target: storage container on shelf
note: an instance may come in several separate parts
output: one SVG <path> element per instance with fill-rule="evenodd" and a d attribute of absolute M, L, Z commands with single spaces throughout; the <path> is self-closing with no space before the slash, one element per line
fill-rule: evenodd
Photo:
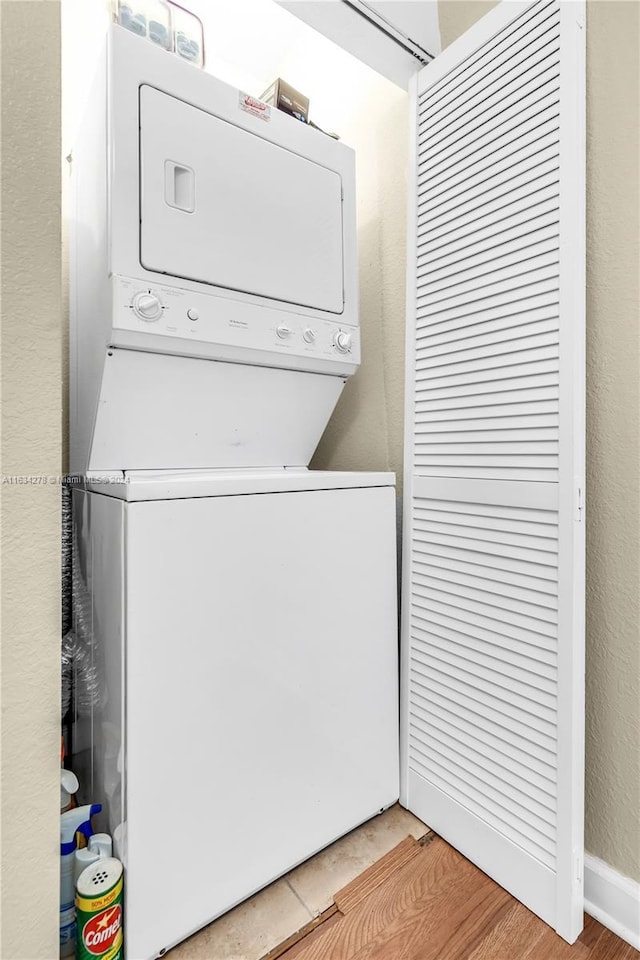
<path fill-rule="evenodd" d="M 204 67 L 204 39 L 202 22 L 197 16 L 178 4 L 170 2 L 172 22 L 173 44 L 173 50 L 177 55 L 199 67 Z"/>
<path fill-rule="evenodd" d="M 144 37 L 166 50 L 171 50 L 172 44 L 171 10 L 166 0 L 116 0 L 115 18 L 119 24 L 137 35 Z"/>

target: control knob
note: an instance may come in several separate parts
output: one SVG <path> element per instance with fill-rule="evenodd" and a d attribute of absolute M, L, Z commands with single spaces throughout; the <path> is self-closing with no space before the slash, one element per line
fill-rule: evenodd
<path fill-rule="evenodd" d="M 350 333 L 343 331 L 338 331 L 334 336 L 334 344 L 336 349 L 341 353 L 345 354 L 351 351 L 352 338 Z"/>
<path fill-rule="evenodd" d="M 145 321 L 151 322 L 159 319 L 162 314 L 162 304 L 158 296 L 150 292 L 141 292 L 136 294 L 133 300 L 133 307 L 134 311 L 139 318 Z"/>
<path fill-rule="evenodd" d="M 277 336 L 281 339 L 287 339 L 293 334 L 293 330 L 284 324 L 281 324 L 276 327 L 276 332 Z"/>

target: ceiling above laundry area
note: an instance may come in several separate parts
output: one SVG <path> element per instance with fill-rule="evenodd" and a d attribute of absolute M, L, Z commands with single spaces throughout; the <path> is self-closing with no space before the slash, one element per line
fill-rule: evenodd
<path fill-rule="evenodd" d="M 206 71 L 255 97 L 260 97 L 277 77 L 281 77 L 310 100 L 309 118 L 323 130 L 337 133 L 348 142 L 354 120 L 374 102 L 393 99 L 395 95 L 384 69 L 374 63 L 366 66 L 365 57 L 331 39 L 272 0 L 184 0 L 183 5 L 199 17 L 203 24 Z M 88 93 L 87 76 L 92 76 L 109 21 L 108 6 L 103 0 L 62 0 L 63 65 L 63 147 L 65 155 L 71 151 Z"/>
<path fill-rule="evenodd" d="M 274 1 L 300 18 L 399 86 L 406 88 L 411 77 L 417 70 L 432 60 L 441 50 L 437 0 L 276 0 Z"/>
<path fill-rule="evenodd" d="M 207 0 L 189 0 L 185 5 L 202 20 L 204 29 L 206 62 L 205 69 L 226 82 L 259 97 L 280 76 L 310 99 L 310 119 L 324 130 L 342 135 L 371 93 L 373 87 L 384 83 L 383 77 L 399 83 L 385 68 L 384 56 L 377 62 L 370 60 L 311 18 L 300 17 L 297 4 L 288 5 L 268 0 L 228 0 L 214 4 Z M 418 66 L 418 60 L 400 51 Z M 361 18 L 356 15 L 360 29 Z M 400 6 L 416 6 L 412 3 Z"/>

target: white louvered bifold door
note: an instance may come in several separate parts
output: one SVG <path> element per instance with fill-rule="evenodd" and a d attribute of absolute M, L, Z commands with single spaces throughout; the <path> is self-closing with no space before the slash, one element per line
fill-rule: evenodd
<path fill-rule="evenodd" d="M 419 74 L 412 94 L 414 155 L 410 186 L 403 633 L 403 803 L 572 943 L 582 928 L 584 657 L 584 520 L 582 502 L 584 463 L 584 7 L 581 2 L 503 2 Z"/>

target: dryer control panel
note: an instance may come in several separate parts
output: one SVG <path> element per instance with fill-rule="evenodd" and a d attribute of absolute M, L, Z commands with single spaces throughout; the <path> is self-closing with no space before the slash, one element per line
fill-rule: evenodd
<path fill-rule="evenodd" d="M 256 362 L 248 354 L 257 351 L 270 355 L 269 362 L 273 362 L 273 353 L 279 356 L 278 366 L 350 373 L 360 362 L 359 328 L 326 318 L 265 309 L 262 305 L 250 311 L 245 303 L 169 285 L 149 285 L 139 279 L 114 277 L 113 302 L 114 343 L 144 348 L 144 338 L 148 338 L 148 348 L 163 352 Z M 133 334 L 136 338 L 128 344 L 127 337 L 119 341 L 118 332 Z M 158 348 L 158 337 L 167 340 L 165 348 Z"/>

